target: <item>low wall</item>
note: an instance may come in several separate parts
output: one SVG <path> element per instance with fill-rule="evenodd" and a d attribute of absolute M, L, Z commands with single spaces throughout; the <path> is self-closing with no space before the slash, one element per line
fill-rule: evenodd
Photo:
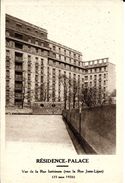
<path fill-rule="evenodd" d="M 32 114 L 32 109 L 30 108 L 24 107 L 24 108 L 10 107 L 6 107 L 6 111 L 5 109 L 6 114 L 24 114 L 22 115 L 26 114 L 29 115 L 27 114 Z"/>
<path fill-rule="evenodd" d="M 111 106 L 94 107 L 96 108 L 88 109 L 84 109 L 81 113 L 81 114 L 77 111 L 76 110 L 68 111 L 63 111 L 63 115 L 69 125 L 76 134 L 80 141 L 81 139 L 82 143 L 84 140 L 84 148 L 85 146 L 90 149 L 90 153 L 105 154 L 115 154 L 116 140 L 116 106 L 114 105 L 109 105 Z M 88 152 L 87 148 L 86 151 Z"/>
<path fill-rule="evenodd" d="M 47 114 L 47 115 L 50 114 L 55 114 L 53 115 L 58 114 L 62 114 L 63 104 L 58 102 L 53 102 L 55 103 L 49 102 L 35 102 L 32 107 L 33 113 L 34 114 L 38 115 Z"/>

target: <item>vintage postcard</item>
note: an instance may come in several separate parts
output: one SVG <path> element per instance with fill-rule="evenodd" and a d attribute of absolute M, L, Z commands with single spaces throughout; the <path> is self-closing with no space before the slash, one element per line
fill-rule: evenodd
<path fill-rule="evenodd" d="M 123 79 L 122 75 L 123 59 L 122 57 L 123 51 L 122 45 L 123 35 L 122 29 L 123 25 L 123 2 L 120 0 L 59 0 L 24 0 L 20 1 L 16 0 L 5 0 L 1 2 L 1 158 L 1 182 L 8 183 L 54 183 L 58 183 L 62 182 L 67 183 L 101 183 L 122 183 L 122 133 L 123 123 L 122 114 L 123 110 L 121 105 L 122 97 L 121 87 Z"/>

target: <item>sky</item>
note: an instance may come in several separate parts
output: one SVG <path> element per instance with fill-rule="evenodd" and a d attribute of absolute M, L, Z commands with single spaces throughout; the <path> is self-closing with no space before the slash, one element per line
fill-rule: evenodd
<path fill-rule="evenodd" d="M 120 55 L 121 41 L 122 40 L 121 33 L 122 33 L 121 28 L 122 19 L 121 18 L 122 13 L 121 8 L 121 0 L 77 0 L 21 0 L 23 1 L 15 0 L 4 0 L 5 12 L 6 13 L 26 21 L 41 27 L 47 29 L 48 33 L 48 38 L 52 40 L 82 52 L 83 56 L 83 61 L 92 60 L 102 58 L 109 57 L 111 63 L 116 63 L 120 59 Z"/>

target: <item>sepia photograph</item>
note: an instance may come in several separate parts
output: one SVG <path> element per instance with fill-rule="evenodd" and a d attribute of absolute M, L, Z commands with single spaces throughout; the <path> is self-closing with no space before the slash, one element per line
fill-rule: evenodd
<path fill-rule="evenodd" d="M 100 157 L 107 157 L 109 162 L 113 165 L 112 161 L 116 156 L 116 162 L 118 149 L 117 142 L 117 137 L 119 137 L 119 128 L 117 128 L 117 122 L 116 113 L 117 105 L 120 95 L 116 98 L 118 91 L 118 71 L 121 66 L 120 48 L 121 44 L 118 36 L 122 34 L 120 22 L 122 5 L 121 0 L 102 0 L 101 2 L 97 0 L 66 0 L 45 0 L 25 0 L 20 1 L 14 0 L 5 0 L 3 4 L 4 8 L 3 15 L 5 19 L 4 23 L 5 41 L 5 58 L 4 65 L 5 76 L 4 80 L 5 102 L 5 150 L 6 154 L 5 161 L 6 178 L 4 177 L 6 183 L 15 183 L 13 176 L 17 182 L 31 183 L 46 182 L 59 182 L 63 180 L 64 182 L 81 183 L 84 176 L 87 183 L 86 176 L 91 176 L 87 179 L 91 183 L 93 179 L 93 174 L 102 174 L 102 179 L 97 177 L 97 182 L 105 180 L 111 179 L 110 183 L 120 183 L 120 177 L 118 181 L 114 180 L 120 173 L 115 168 L 116 176 L 112 175 L 110 170 L 105 173 L 105 167 L 110 166 L 106 164 L 107 160 L 100 166 L 93 167 L 97 160 L 101 163 L 104 159 Z M 92 157 L 96 159 L 92 163 Z M 72 170 L 73 166 L 76 169 Z"/>

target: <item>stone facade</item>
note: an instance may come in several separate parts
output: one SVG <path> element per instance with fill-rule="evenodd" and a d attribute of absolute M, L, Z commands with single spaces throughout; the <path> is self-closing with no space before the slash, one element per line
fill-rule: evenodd
<path fill-rule="evenodd" d="M 65 76 L 67 78 L 72 81 L 78 82 L 80 87 L 88 87 L 97 86 L 104 89 L 105 92 L 109 91 L 111 92 L 115 89 L 115 85 L 114 72 L 115 66 L 109 62 L 108 58 L 99 59 L 92 61 L 86 62 L 82 60 L 82 53 L 50 40 L 47 37 L 47 30 L 41 28 L 9 15 L 6 15 L 6 106 L 33 106 L 35 102 L 49 102 L 51 103 L 56 102 L 60 103 L 64 102 L 65 92 L 65 86 L 61 80 L 61 76 Z M 69 91 L 70 93 L 70 86 Z"/>

